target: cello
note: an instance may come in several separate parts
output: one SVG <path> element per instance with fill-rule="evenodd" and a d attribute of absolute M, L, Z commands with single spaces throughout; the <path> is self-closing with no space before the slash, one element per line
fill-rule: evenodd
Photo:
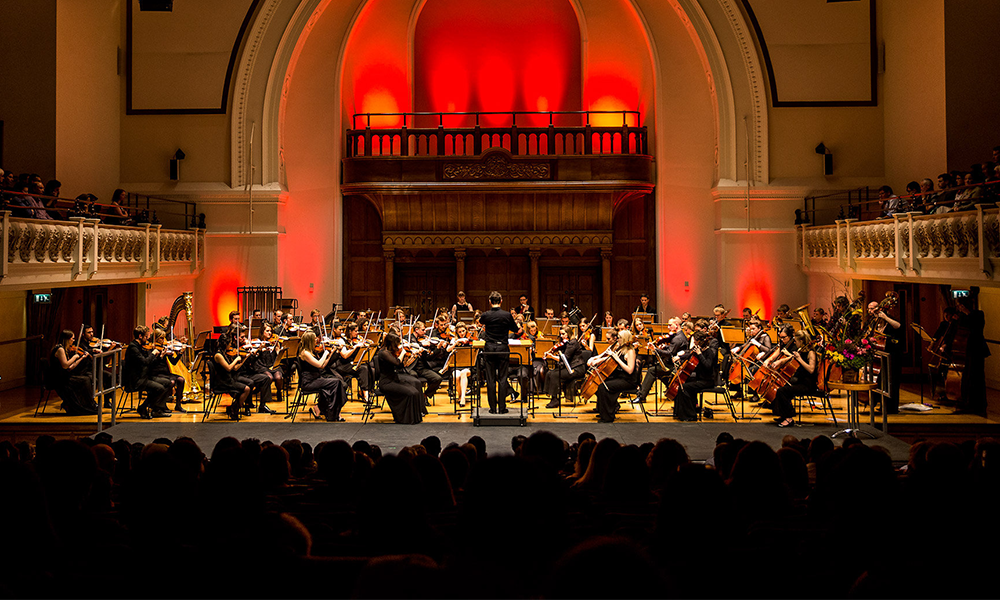
<path fill-rule="evenodd" d="M 699 356 L 695 353 L 691 353 L 687 359 L 676 371 L 667 388 L 665 396 L 667 401 L 673 401 L 682 388 L 684 383 L 693 375 L 699 363 Z"/>
<path fill-rule="evenodd" d="M 618 362 L 611 357 L 610 353 L 616 351 L 619 341 L 617 340 L 599 356 L 601 362 L 593 366 L 589 369 L 584 381 L 580 388 L 580 398 L 587 399 L 594 396 L 599 388 L 611 375 L 619 365 Z"/>

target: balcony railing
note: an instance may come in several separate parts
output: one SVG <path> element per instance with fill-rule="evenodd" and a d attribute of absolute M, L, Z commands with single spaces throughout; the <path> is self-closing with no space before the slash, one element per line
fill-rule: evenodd
<path fill-rule="evenodd" d="M 0 211 L 0 254 L 0 281 L 5 285 L 55 284 L 99 280 L 116 281 L 154 277 L 187 276 L 202 272 L 205 266 L 204 229 L 166 230 L 161 225 L 143 224 L 133 227 L 100 224 L 98 220 L 75 217 L 67 221 L 60 221 L 12 217 L 10 211 Z"/>
<path fill-rule="evenodd" d="M 510 112 L 404 113 L 361 113 L 353 115 L 352 128 L 347 130 L 347 156 L 479 156 L 485 149 L 502 147 L 514 155 L 553 155 L 648 154 L 647 127 L 639 126 L 640 114 L 636 111 L 562 111 L 540 112 L 515 111 Z M 592 123 L 600 120 L 600 126 Z"/>
<path fill-rule="evenodd" d="M 1000 209 L 980 205 L 971 210 L 934 215 L 925 215 L 914 212 L 894 215 L 890 218 L 863 222 L 852 219 L 837 220 L 834 225 L 800 227 L 798 257 L 802 269 L 808 272 L 853 273 L 872 276 L 913 277 L 944 279 L 991 280 L 1000 260 Z"/>

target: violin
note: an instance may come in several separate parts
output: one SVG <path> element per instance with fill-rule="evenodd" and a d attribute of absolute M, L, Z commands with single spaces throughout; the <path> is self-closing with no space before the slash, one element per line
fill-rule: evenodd
<path fill-rule="evenodd" d="M 562 351 L 568 343 L 570 341 L 567 339 L 559 342 L 553 345 L 551 349 L 547 351 L 544 355 L 545 358 L 554 358 L 556 354 Z"/>

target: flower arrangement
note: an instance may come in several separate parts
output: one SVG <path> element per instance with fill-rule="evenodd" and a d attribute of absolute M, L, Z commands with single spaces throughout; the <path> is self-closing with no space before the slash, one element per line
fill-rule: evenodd
<path fill-rule="evenodd" d="M 868 338 L 863 337 L 859 340 L 848 338 L 841 340 L 832 340 L 826 347 L 828 358 L 835 364 L 845 369 L 861 370 L 873 362 L 875 349 Z"/>

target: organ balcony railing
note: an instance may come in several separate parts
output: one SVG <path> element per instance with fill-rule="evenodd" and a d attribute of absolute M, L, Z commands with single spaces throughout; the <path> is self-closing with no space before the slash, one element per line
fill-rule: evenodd
<path fill-rule="evenodd" d="M 873 278 L 938 280 L 951 282 L 957 280 L 992 281 L 1000 260 L 1000 209 L 980 204 L 969 210 L 927 215 L 917 212 L 895 214 L 888 218 L 871 221 L 859 221 L 855 219 L 837 219 L 834 225 L 814 226 L 799 225 L 797 232 L 798 263 L 806 273 L 854 274 Z"/>
<path fill-rule="evenodd" d="M 347 157 L 397 156 L 480 156 L 486 149 L 502 147 L 514 156 L 531 155 L 543 156 L 621 154 L 648 155 L 647 127 L 638 125 L 640 117 L 639 111 L 550 111 L 544 112 L 514 111 L 510 112 L 464 112 L 358 113 L 353 116 L 351 129 L 347 129 Z"/>
<path fill-rule="evenodd" d="M 205 229 L 175 230 L 163 229 L 162 225 L 145 223 L 134 226 L 106 225 L 93 218 L 73 217 L 66 221 L 15 217 L 4 209 L 0 214 L 0 286 L 26 286 L 103 281 L 120 283 L 151 278 L 190 276 L 202 272 L 205 267 Z"/>

